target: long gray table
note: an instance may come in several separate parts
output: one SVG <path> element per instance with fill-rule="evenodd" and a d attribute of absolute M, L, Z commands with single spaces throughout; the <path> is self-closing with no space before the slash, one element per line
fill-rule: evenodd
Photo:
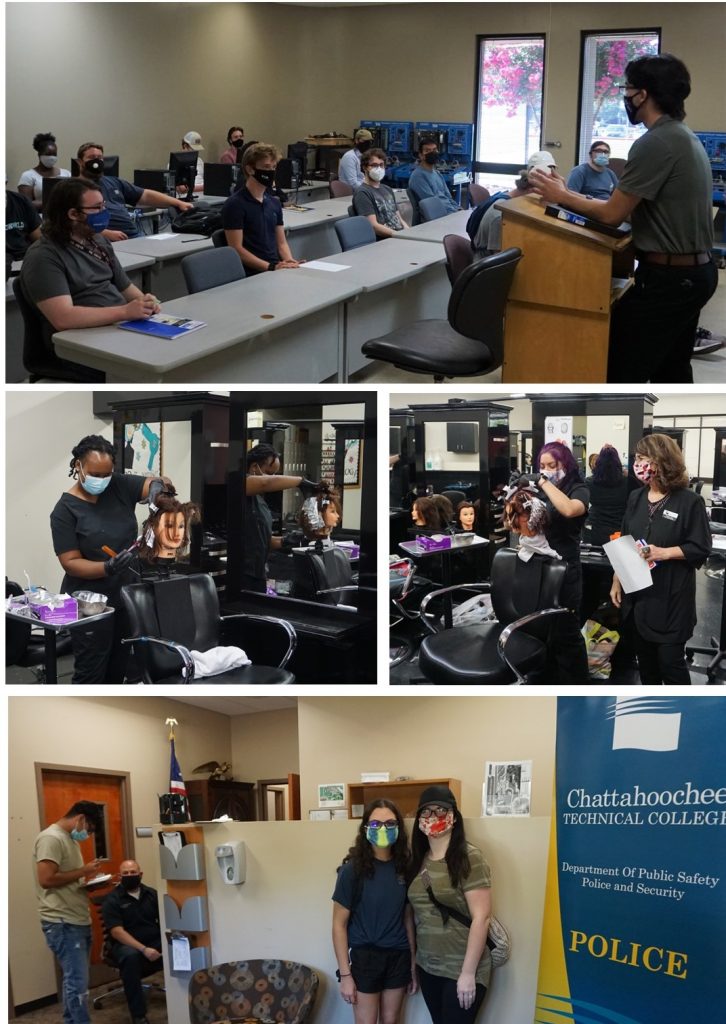
<path fill-rule="evenodd" d="M 208 326 L 172 342 L 111 327 L 59 332 L 52 339 L 60 356 L 104 371 L 109 383 L 169 382 L 270 383 L 320 382 L 345 376 L 343 303 L 360 292 L 360 284 L 344 275 L 298 270 L 285 270 L 264 274 L 165 303 L 164 312 L 205 321 Z"/>
<path fill-rule="evenodd" d="M 467 237 L 466 224 L 471 214 L 471 210 L 460 210 L 438 219 L 423 223 L 396 233 L 394 237 L 399 240 L 436 242 L 441 243 L 446 234 L 455 234 Z"/>
<path fill-rule="evenodd" d="M 329 276 L 354 282 L 360 286 L 360 293 L 345 303 L 345 337 L 346 341 L 345 378 L 369 363 L 361 351 L 362 343 L 417 320 L 446 317 L 451 287 L 446 272 L 444 246 L 433 246 L 424 242 L 411 242 L 404 249 L 391 237 L 372 244 L 322 259 L 321 263 L 331 265 L 345 265 L 348 269 L 334 273 L 307 268 L 299 272 L 311 276 Z"/>
<path fill-rule="evenodd" d="M 308 204 L 309 209 L 304 212 L 287 208 L 283 210 L 284 229 L 293 255 L 296 259 L 317 259 L 342 251 L 334 227 L 334 222 L 348 217 L 349 198 L 345 200 L 335 199 L 327 199 Z"/>
<path fill-rule="evenodd" d="M 24 381 L 28 375 L 22 360 L 24 329 L 22 316 L 13 292 L 12 278 L 6 284 L 5 350 L 6 354 L 6 369 L 5 378 L 7 383 L 18 383 Z M 143 290 L 150 290 L 145 288 L 144 271 L 154 265 L 155 259 L 128 252 L 117 252 L 117 256 L 122 266 L 126 271 L 132 283 Z"/>
<path fill-rule="evenodd" d="M 145 276 L 145 290 L 153 293 L 163 302 L 179 297 L 188 295 L 181 268 L 181 259 L 191 253 L 212 247 L 211 238 L 200 235 L 177 233 L 162 233 L 157 235 L 144 236 L 113 243 L 114 251 L 118 254 L 129 253 L 150 258 L 152 262 Z"/>

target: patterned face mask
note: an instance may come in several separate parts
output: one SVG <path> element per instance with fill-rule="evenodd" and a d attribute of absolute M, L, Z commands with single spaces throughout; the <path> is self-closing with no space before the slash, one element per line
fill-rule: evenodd
<path fill-rule="evenodd" d="M 398 825 L 394 821 L 390 822 L 385 822 L 369 821 L 366 830 L 366 838 L 371 845 L 381 848 L 386 848 L 393 845 L 397 840 L 399 833 Z"/>
<path fill-rule="evenodd" d="M 453 828 L 454 820 L 454 814 L 453 810 L 447 810 L 443 814 L 435 815 L 428 817 L 419 817 L 418 827 L 422 833 L 428 837 L 436 837 L 444 835 Z"/>
<path fill-rule="evenodd" d="M 648 483 L 652 478 L 654 474 L 653 466 L 648 462 L 635 462 L 633 465 L 633 472 L 637 479 L 644 483 Z"/>

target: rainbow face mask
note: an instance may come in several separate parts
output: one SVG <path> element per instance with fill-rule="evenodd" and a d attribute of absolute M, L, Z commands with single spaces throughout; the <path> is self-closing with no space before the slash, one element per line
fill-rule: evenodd
<path fill-rule="evenodd" d="M 366 838 L 371 845 L 381 848 L 385 848 L 393 845 L 397 840 L 399 833 L 398 825 L 394 822 L 386 822 L 370 821 L 366 827 Z"/>

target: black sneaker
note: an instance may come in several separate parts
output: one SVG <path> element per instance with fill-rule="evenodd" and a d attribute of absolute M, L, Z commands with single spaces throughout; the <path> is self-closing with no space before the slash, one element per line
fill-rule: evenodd
<path fill-rule="evenodd" d="M 693 350 L 693 356 L 704 355 L 716 351 L 722 347 L 726 341 L 725 337 L 713 334 L 707 328 L 698 327 L 696 333 Z"/>

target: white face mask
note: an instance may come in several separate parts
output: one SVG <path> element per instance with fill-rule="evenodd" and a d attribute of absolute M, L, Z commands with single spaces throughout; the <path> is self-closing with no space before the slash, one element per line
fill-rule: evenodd
<path fill-rule="evenodd" d="M 48 168 L 52 168 L 57 164 L 58 160 L 58 156 L 46 155 L 40 157 L 40 162 L 44 167 Z"/>
<path fill-rule="evenodd" d="M 385 175 L 385 168 L 377 167 L 372 167 L 368 169 L 369 177 L 374 181 L 381 182 Z"/>

